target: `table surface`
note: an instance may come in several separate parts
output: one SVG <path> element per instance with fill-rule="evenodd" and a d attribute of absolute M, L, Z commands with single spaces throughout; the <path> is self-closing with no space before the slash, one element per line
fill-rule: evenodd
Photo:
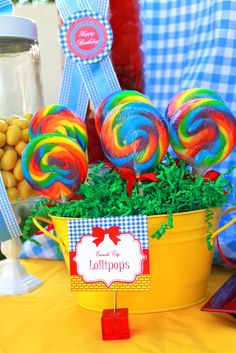
<path fill-rule="evenodd" d="M 37 260 L 22 260 L 22 263 L 30 273 L 44 280 L 44 285 L 33 292 L 22 296 L 0 296 L 0 353 L 96 353 L 160 353 L 236 353 L 236 320 L 228 314 L 209 313 L 199 311 L 202 304 L 186 309 L 176 311 L 152 314 L 137 315 L 129 315 L 129 320 L 131 335 L 130 340 L 116 341 L 102 341 L 100 321 L 101 313 L 89 311 L 80 307 L 76 301 L 76 294 L 70 292 L 67 271 L 63 261 Z M 231 270 L 220 268 L 213 268 L 209 280 L 208 291 L 210 297 L 232 274 Z"/>

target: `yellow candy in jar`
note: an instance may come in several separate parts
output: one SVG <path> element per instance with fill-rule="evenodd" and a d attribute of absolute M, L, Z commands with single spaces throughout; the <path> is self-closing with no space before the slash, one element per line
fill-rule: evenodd
<path fill-rule="evenodd" d="M 0 132 L 5 132 L 6 131 L 8 126 L 5 120 L 0 120 Z"/>
<path fill-rule="evenodd" d="M 2 178 L 5 186 L 7 188 L 16 186 L 16 180 L 14 176 L 11 172 L 7 171 L 1 171 Z"/>
<path fill-rule="evenodd" d="M 19 196 L 19 193 L 17 188 L 15 187 L 10 187 L 12 188 L 8 188 L 6 189 L 9 200 L 12 201 L 16 200 Z"/>
<path fill-rule="evenodd" d="M 19 127 L 14 125 L 10 125 L 12 126 L 9 126 L 6 133 L 7 143 L 10 145 L 16 145 L 21 139 L 21 131 Z"/>
<path fill-rule="evenodd" d="M 29 121 L 32 119 L 33 115 L 34 114 L 28 113 L 27 113 L 23 115 L 23 118 L 28 120 Z"/>
<path fill-rule="evenodd" d="M 6 135 L 2 132 L 0 132 L 0 148 L 4 146 L 6 142 Z"/>
<path fill-rule="evenodd" d="M 16 146 L 15 144 L 15 149 L 19 156 L 21 156 L 23 152 L 24 148 L 25 150 L 26 144 L 24 141 L 20 141 Z"/>
<path fill-rule="evenodd" d="M 21 117 L 16 115 L 14 115 L 10 117 L 7 121 L 8 125 L 13 125 L 15 121 L 21 119 Z"/>
<path fill-rule="evenodd" d="M 19 120 L 14 120 L 13 122 L 13 126 L 17 126 L 18 127 L 22 130 L 28 128 L 29 124 L 29 120 L 25 119 L 17 119 Z"/>
<path fill-rule="evenodd" d="M 1 159 L 1 169 L 5 170 L 6 171 L 12 170 L 15 166 L 17 161 L 17 154 L 15 150 L 13 149 L 14 150 L 9 150 L 5 151 Z"/>
<path fill-rule="evenodd" d="M 19 197 L 23 199 L 28 199 L 32 194 L 32 189 L 25 179 L 21 181 L 20 181 L 18 185 L 18 187 Z"/>
<path fill-rule="evenodd" d="M 30 197 L 33 191 L 29 185 L 24 178 L 22 170 L 21 161 L 21 156 L 24 149 L 29 141 L 28 130 L 29 122 L 32 118 L 32 114 L 25 114 L 23 118 L 16 116 L 11 116 L 8 120 L 0 116 L 0 172 L 2 175 L 5 187 L 10 201 L 13 201 L 18 198 L 26 199 Z"/>
<path fill-rule="evenodd" d="M 22 141 L 23 141 L 27 143 L 29 142 L 29 139 L 28 128 L 26 128 L 22 130 L 22 135 L 21 137 Z"/>
<path fill-rule="evenodd" d="M 24 179 L 24 176 L 22 170 L 22 164 L 21 166 L 22 161 L 23 160 L 19 159 L 16 164 L 13 171 L 13 174 L 16 180 L 20 181 Z"/>

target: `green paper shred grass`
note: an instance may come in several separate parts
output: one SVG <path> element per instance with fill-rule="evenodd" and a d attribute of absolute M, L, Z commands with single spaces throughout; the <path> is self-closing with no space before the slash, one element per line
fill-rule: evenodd
<path fill-rule="evenodd" d="M 23 231 L 23 236 L 28 239 L 33 217 L 51 215 L 63 217 L 78 218 L 91 218 L 135 215 L 139 214 L 148 215 L 156 215 L 167 214 L 168 218 L 167 223 L 160 226 L 151 237 L 159 239 L 165 234 L 166 230 L 174 227 L 172 214 L 203 209 L 207 210 L 206 218 L 207 230 L 206 241 L 210 250 L 212 248 L 210 243 L 212 234 L 211 230 L 212 226 L 211 221 L 213 212 L 209 209 L 221 207 L 227 203 L 228 195 L 232 194 L 233 190 L 232 186 L 225 176 L 221 175 L 215 182 L 210 181 L 206 182 L 203 177 L 191 174 L 189 167 L 182 161 L 176 164 L 175 159 L 168 154 L 165 159 L 158 166 L 154 172 L 158 174 L 157 175 L 159 182 L 152 182 L 136 183 L 133 190 L 131 197 L 127 196 L 126 185 L 127 181 L 121 178 L 115 171 L 108 168 L 101 164 L 95 166 L 90 170 L 86 184 L 81 185 L 78 195 L 84 198 L 80 200 L 72 200 L 64 203 L 52 202 L 48 205 L 49 200 L 43 200 L 37 203 L 35 208 L 31 210 L 31 214 L 26 222 Z"/>

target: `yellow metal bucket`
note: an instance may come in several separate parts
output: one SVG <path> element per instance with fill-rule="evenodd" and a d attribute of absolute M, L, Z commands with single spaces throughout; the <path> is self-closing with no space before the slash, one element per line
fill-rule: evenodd
<path fill-rule="evenodd" d="M 184 308 L 198 303 L 206 299 L 207 280 L 211 268 L 213 252 L 208 250 L 206 243 L 206 234 L 207 226 L 205 220 L 207 210 L 197 210 L 199 211 L 186 212 L 173 215 L 174 228 L 167 230 L 166 234 L 159 240 L 150 237 L 159 227 L 163 223 L 167 223 L 167 215 L 148 216 L 148 226 L 150 250 L 151 291 L 147 292 L 118 292 L 118 307 L 128 307 L 130 312 L 137 313 L 146 313 L 164 311 Z M 68 269 L 69 268 L 68 245 L 68 233 L 67 222 L 70 218 L 50 216 L 52 221 L 41 217 L 33 220 L 39 229 L 59 243 L 63 252 Z M 113 293 L 109 292 L 78 292 L 77 295 L 79 305 L 92 310 L 101 311 L 104 309 L 113 307 Z M 221 216 L 235 209 L 231 208 L 223 213 L 218 209 L 213 209 L 214 215 L 211 221 L 213 228 L 213 239 L 219 233 L 236 221 L 236 217 L 221 228 L 217 230 L 218 223 Z M 42 220 L 48 223 L 53 223 L 58 237 L 55 237 L 40 225 L 37 220 Z"/>

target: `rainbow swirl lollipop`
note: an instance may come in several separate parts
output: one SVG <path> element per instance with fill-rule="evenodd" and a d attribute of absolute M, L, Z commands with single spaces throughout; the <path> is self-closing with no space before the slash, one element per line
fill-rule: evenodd
<path fill-rule="evenodd" d="M 170 120 L 176 111 L 185 103 L 191 100 L 203 98 L 211 98 L 218 101 L 223 102 L 223 101 L 219 95 L 213 91 L 209 89 L 199 88 L 193 88 L 182 91 L 173 97 L 168 105 L 166 112 L 166 117 Z"/>
<path fill-rule="evenodd" d="M 77 115 L 67 108 L 60 105 L 50 105 L 42 108 L 35 114 L 30 123 L 29 130 L 29 135 L 30 139 L 31 139 L 45 133 L 58 133 L 64 136 L 67 136 L 76 140 L 80 145 L 85 152 L 88 140 L 86 127 L 84 122 Z"/>
<path fill-rule="evenodd" d="M 100 137 L 103 149 L 108 159 L 117 167 L 124 167 L 132 169 L 136 175 L 143 173 L 152 169 L 161 161 L 167 150 L 169 142 L 167 123 L 163 116 L 155 108 L 148 104 L 136 102 L 134 103 L 125 103 L 114 108 L 108 115 L 103 124 Z"/>
<path fill-rule="evenodd" d="M 78 190 L 80 186 L 85 180 L 87 173 L 87 164 L 85 154 L 81 147 L 73 139 L 54 133 L 56 134 L 44 134 L 33 139 L 26 147 L 22 156 L 22 168 L 24 176 L 33 189 L 37 191 L 44 196 L 53 200 L 61 200 L 72 197 L 74 193 Z"/>
<path fill-rule="evenodd" d="M 104 99 L 100 104 L 96 112 L 95 118 L 95 122 L 96 130 L 99 136 L 100 136 L 101 130 L 102 125 L 107 116 L 113 108 L 114 108 L 118 105 L 130 102 L 143 102 L 152 105 L 151 101 L 144 95 L 136 91 L 130 90 L 122 90 L 114 93 L 113 93 Z"/>
<path fill-rule="evenodd" d="M 202 98 L 190 101 L 182 105 L 180 109 L 175 113 L 170 122 L 169 129 L 171 146 L 178 156 L 190 165 L 200 174 L 201 174 L 210 167 L 220 162 L 226 158 L 234 148 L 236 137 L 236 121 L 234 115 L 224 103 L 213 99 Z"/>

